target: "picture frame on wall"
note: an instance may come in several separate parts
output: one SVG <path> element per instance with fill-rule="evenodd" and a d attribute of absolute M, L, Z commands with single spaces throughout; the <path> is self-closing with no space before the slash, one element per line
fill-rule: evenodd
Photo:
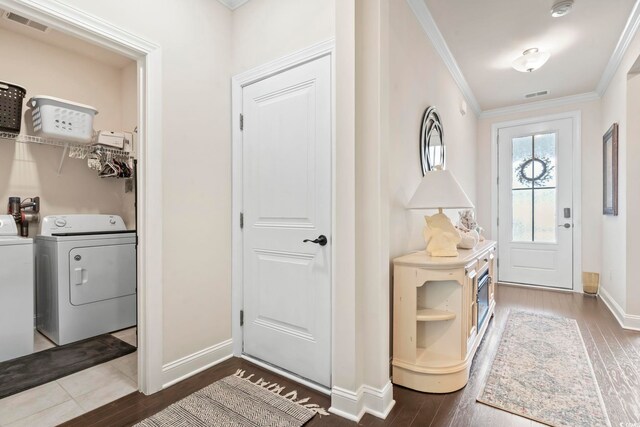
<path fill-rule="evenodd" d="M 618 124 L 615 122 L 603 136 L 603 214 L 618 216 Z"/>

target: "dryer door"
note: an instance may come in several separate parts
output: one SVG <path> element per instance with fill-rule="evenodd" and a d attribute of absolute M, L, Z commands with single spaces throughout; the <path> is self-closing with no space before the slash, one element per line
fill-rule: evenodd
<path fill-rule="evenodd" d="M 134 294 L 136 290 L 136 250 L 134 244 L 74 248 L 69 253 L 69 271 L 70 303 L 77 306 Z"/>

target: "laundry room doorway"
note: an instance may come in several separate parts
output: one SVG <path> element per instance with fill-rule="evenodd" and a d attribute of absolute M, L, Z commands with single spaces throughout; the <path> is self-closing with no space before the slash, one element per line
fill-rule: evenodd
<path fill-rule="evenodd" d="M 105 248 L 109 256 L 133 258 L 133 286 L 129 283 L 103 295 L 79 292 L 75 307 L 110 300 L 109 296 L 131 295 L 132 289 L 137 293 L 137 301 L 133 299 L 133 307 L 137 315 L 137 332 L 128 327 L 114 333 L 118 341 L 138 344 L 133 362 L 138 371 L 128 372 L 135 389 L 148 394 L 162 390 L 162 269 L 151 267 L 162 265 L 162 186 L 161 179 L 162 133 L 160 116 L 161 102 L 161 73 L 160 50 L 157 45 L 65 4 L 40 1 L 0 0 L 3 20 L 8 15 L 39 24 L 47 29 L 46 35 L 32 35 L 28 32 L 37 24 L 16 32 L 16 40 L 24 36 L 32 52 L 47 52 L 37 46 L 62 40 L 71 40 L 75 49 L 94 48 L 115 61 L 130 64 L 126 79 L 121 77 L 117 66 L 109 65 L 116 80 L 127 81 L 126 85 L 120 85 L 113 99 L 119 98 L 124 91 L 132 100 L 132 109 L 111 114 L 114 121 L 107 122 L 111 105 L 104 101 L 102 124 L 98 129 L 120 130 L 126 127 L 135 141 L 136 174 L 127 180 L 117 180 L 128 174 L 119 163 L 122 156 L 113 147 L 103 146 L 99 154 L 92 148 L 84 148 L 73 142 L 56 144 L 56 139 L 34 136 L 33 129 L 24 128 L 12 134 L 3 134 L 0 144 L 12 151 L 9 159 L 21 159 L 22 154 L 35 156 L 30 167 L 45 166 L 36 171 L 42 185 L 57 182 L 42 175 L 53 170 L 60 189 L 64 188 L 61 182 L 90 187 L 84 175 L 75 176 L 83 167 L 85 176 L 92 159 L 103 167 L 109 162 L 111 169 L 95 170 L 95 182 L 104 189 L 110 185 L 121 188 L 121 205 L 109 200 L 110 192 L 102 192 L 104 201 L 95 197 L 93 206 L 77 206 L 77 211 L 94 212 L 117 211 L 118 215 L 105 215 L 106 227 L 122 227 L 114 233 L 130 233 L 117 237 L 130 246 L 124 255 Z M 97 276 L 102 265 L 93 259 L 93 252 L 74 253 L 70 261 L 83 264 L 73 268 L 68 277 L 79 288 Z M 55 194 L 44 188 L 42 217 L 50 216 L 61 224 L 77 223 L 64 213 L 78 213 L 70 209 L 63 211 L 53 203 L 67 203 L 71 192 Z M 66 225 L 58 225 L 59 229 L 52 232 L 58 240 L 87 239 L 74 231 L 62 230 Z M 53 95 L 56 89 L 30 82 L 29 96 L 45 93 Z M 94 97 L 99 100 L 110 97 L 102 85 L 98 84 L 89 90 L 104 91 Z M 7 191 L 16 192 L 25 190 L 11 184 L 11 176 L 1 181 L 7 183 Z M 115 117 L 121 113 L 133 119 L 126 124 Z M 71 62 L 80 52 L 64 53 Z M 25 168 L 2 168 L 19 174 Z M 76 79 L 75 83 L 79 86 L 88 79 Z M 49 159 L 56 156 L 57 160 L 54 167 Z M 65 391 L 79 395 L 83 390 Z M 75 72 L 74 65 L 70 62 L 67 67 Z M 88 271 L 87 265 L 95 265 L 92 272 Z M 6 25 L 17 25 L 17 18 Z M 16 75 L 14 81 L 27 77 Z M 102 370 L 118 369 L 113 365 Z M 42 70 L 42 75 L 47 78 L 46 70 Z M 101 173 L 109 176 L 99 177 Z"/>
<path fill-rule="evenodd" d="M 234 288 L 234 309 L 239 311 L 238 325 L 234 320 L 234 341 L 239 344 L 234 350 L 238 355 L 326 393 L 331 387 L 331 340 L 333 239 L 332 164 L 333 138 L 332 122 L 333 100 L 331 47 L 324 46 L 289 64 L 263 68 L 257 73 L 250 72 L 234 79 L 234 114 L 240 118 L 234 127 L 234 149 L 234 210 L 240 221 L 234 229 Z"/>

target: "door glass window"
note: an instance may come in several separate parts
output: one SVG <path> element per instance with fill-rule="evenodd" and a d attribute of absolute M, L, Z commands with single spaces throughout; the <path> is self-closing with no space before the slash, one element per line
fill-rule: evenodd
<path fill-rule="evenodd" d="M 552 243 L 556 242 L 556 217 L 557 213 L 556 204 L 556 174 L 557 170 L 556 139 L 556 133 L 549 133 L 515 138 L 512 139 L 512 241 Z"/>

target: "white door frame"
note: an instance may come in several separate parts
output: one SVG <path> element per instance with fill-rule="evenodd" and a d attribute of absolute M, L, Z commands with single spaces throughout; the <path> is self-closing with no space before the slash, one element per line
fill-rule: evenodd
<path fill-rule="evenodd" d="M 573 111 L 556 114 L 501 122 L 492 124 L 491 131 L 491 215 L 492 232 L 490 237 L 494 240 L 498 240 L 498 195 L 499 191 L 498 184 L 498 129 L 564 119 L 572 119 L 573 129 L 573 143 L 572 152 L 573 172 L 572 176 L 573 186 L 573 221 L 574 225 L 572 242 L 573 248 L 573 279 L 572 288 L 574 292 L 582 292 L 583 288 L 581 279 L 582 265 L 582 242 L 581 189 L 582 185 L 581 176 L 581 111 Z M 549 288 L 556 290 L 558 288 Z"/>
<path fill-rule="evenodd" d="M 335 197 L 336 193 L 335 98 L 335 39 L 325 41 L 242 73 L 232 77 L 232 262 L 232 324 L 233 354 L 237 357 L 243 357 L 268 369 L 275 370 L 281 375 L 299 382 L 324 393 L 331 394 L 328 389 L 290 374 L 283 370 L 276 369 L 272 366 L 260 362 L 242 353 L 243 336 L 240 324 L 240 311 L 243 306 L 243 240 L 240 225 L 240 215 L 242 211 L 243 168 L 242 145 L 242 133 L 240 129 L 240 115 L 242 111 L 242 89 L 246 86 L 287 70 L 328 55 L 331 59 L 331 169 L 331 191 L 332 209 L 331 216 L 332 220 L 330 240 L 333 246 L 331 253 L 331 294 L 335 295 L 335 278 L 336 209 Z M 331 317 L 333 323 L 335 313 L 333 304 L 331 304 Z M 330 363 L 334 364 L 333 352 L 330 348 L 332 359 Z"/>
<path fill-rule="evenodd" d="M 137 156 L 139 160 L 137 189 L 138 217 L 137 227 L 138 241 L 138 267 L 137 271 L 138 293 L 138 385 L 140 392 L 150 394 L 163 389 L 162 372 L 163 359 L 162 274 L 162 185 L 162 106 L 161 51 L 159 45 L 134 35 L 97 17 L 63 3 L 49 0 L 0 0 L 0 7 L 37 21 L 62 32 L 110 50 L 137 61 L 138 95 L 138 139 Z"/>

